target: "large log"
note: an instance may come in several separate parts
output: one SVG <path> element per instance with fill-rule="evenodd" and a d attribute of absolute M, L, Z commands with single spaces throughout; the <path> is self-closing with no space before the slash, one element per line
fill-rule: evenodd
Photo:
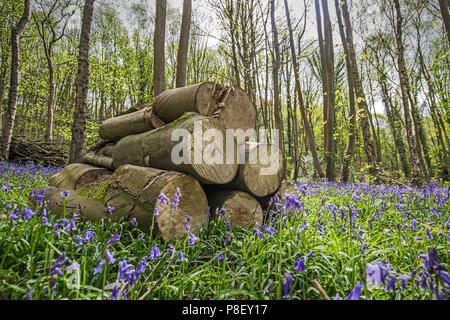
<path fill-rule="evenodd" d="M 98 155 L 94 153 L 90 152 L 85 154 L 82 159 L 82 162 L 88 164 L 94 165 L 99 167 L 103 167 L 108 169 L 113 170 L 113 161 L 112 157 L 105 156 L 103 155 Z"/>
<path fill-rule="evenodd" d="M 47 210 L 51 213 L 60 216 L 64 214 L 64 211 L 68 211 L 74 209 L 78 209 L 82 216 L 92 221 L 98 221 L 107 215 L 104 204 L 100 201 L 80 195 L 78 191 L 74 190 L 68 190 L 64 188 L 59 188 L 51 186 L 46 186 L 35 190 L 29 198 L 29 204 L 34 210 L 38 205 L 37 200 L 37 196 L 42 189 L 44 189 L 44 195 L 43 200 L 47 205 Z M 68 193 L 67 197 L 62 194 L 64 193 Z"/>
<path fill-rule="evenodd" d="M 110 178 L 100 183 L 94 183 L 77 190 L 68 190 L 69 194 L 65 199 L 62 194 L 65 189 L 52 187 L 45 187 L 44 201 L 50 200 L 50 210 L 57 214 L 61 214 L 64 208 L 77 208 L 81 205 L 81 214 L 90 220 L 97 221 L 104 217 L 110 222 L 116 222 L 122 219 L 129 220 L 136 219 L 137 227 L 144 231 L 153 235 L 160 234 L 164 241 L 185 235 L 186 229 L 187 215 L 189 215 L 189 231 L 196 234 L 202 226 L 208 223 L 208 205 L 206 196 L 199 182 L 189 175 L 177 172 L 140 167 L 129 165 L 124 165 L 116 170 Z M 33 207 L 37 206 L 37 195 L 41 189 L 37 189 L 29 199 Z M 158 198 L 162 193 L 169 203 L 163 202 Z M 177 195 L 178 197 L 176 211 L 174 201 Z"/>
<path fill-rule="evenodd" d="M 79 163 L 75 163 L 67 166 L 61 171 L 51 177 L 49 181 L 49 185 L 56 187 L 61 188 L 68 190 L 76 190 L 81 188 L 94 182 L 101 181 L 106 179 L 113 173 L 107 169 L 94 166 L 89 164 Z"/>
<path fill-rule="evenodd" d="M 211 82 L 205 82 L 194 85 L 167 90 L 158 95 L 153 102 L 153 108 L 158 118 L 165 122 L 171 122 L 182 116 L 186 112 L 195 112 L 207 116 L 215 117 L 224 123 L 225 127 L 229 129 L 255 129 L 256 125 L 256 107 L 251 101 L 246 92 L 237 86 L 230 87 L 226 87 L 220 84 Z"/>
<path fill-rule="evenodd" d="M 129 135 L 137 134 L 148 131 L 161 126 L 165 124 L 154 115 L 152 106 L 148 106 L 140 110 L 104 120 L 99 129 L 99 135 L 101 139 L 116 141 Z"/>
<path fill-rule="evenodd" d="M 239 166 L 237 174 L 233 181 L 222 186 L 229 189 L 237 189 L 251 194 L 257 197 L 264 197 L 275 192 L 279 188 L 283 174 L 283 156 L 279 149 L 272 144 L 249 142 L 238 145 L 239 155 Z"/>
<path fill-rule="evenodd" d="M 225 130 L 221 122 L 216 119 L 193 113 L 187 113 L 176 121 L 154 130 L 143 133 L 122 138 L 115 146 L 112 152 L 114 169 L 126 164 L 183 172 L 190 174 L 204 184 L 222 184 L 230 182 L 236 175 L 238 166 L 237 161 L 236 142 L 231 132 Z M 185 143 L 186 148 L 182 150 L 183 143 L 178 140 L 172 141 L 172 135 L 178 129 L 184 129 L 189 136 L 182 140 L 191 140 L 191 143 Z M 210 139 L 201 137 L 208 129 L 217 129 L 224 139 Z M 214 154 L 218 161 L 204 161 L 204 154 Z M 174 163 L 173 158 L 183 154 L 185 160 L 179 159 L 181 163 Z M 194 145 L 202 147 L 203 152 Z M 226 158 L 231 156 L 231 161 Z"/>
<path fill-rule="evenodd" d="M 199 182 L 191 176 L 183 173 L 129 165 L 125 165 L 117 169 L 109 181 L 109 186 L 105 194 L 105 205 L 116 208 L 111 215 L 112 220 L 117 220 L 123 217 L 136 218 L 139 228 L 147 232 L 151 229 L 154 217 L 154 232 L 160 233 L 164 240 L 182 235 L 186 232 L 185 225 L 187 221 L 186 214 L 190 216 L 189 231 L 195 233 L 208 222 L 208 205 L 206 196 Z M 162 203 L 157 198 L 160 194 L 164 194 L 170 201 L 170 205 Z M 173 200 L 179 191 L 179 202 L 175 211 Z M 155 208 L 159 214 L 154 216 Z"/>
<path fill-rule="evenodd" d="M 222 209 L 226 209 L 224 213 L 223 210 L 221 215 L 217 217 L 219 221 L 222 219 L 229 220 L 232 226 L 239 226 L 249 228 L 256 223 L 262 225 L 263 217 L 262 208 L 256 199 L 249 194 L 241 191 L 233 190 L 223 190 L 212 188 L 206 190 L 207 197 L 211 212 L 216 214 L 218 212 Z"/>

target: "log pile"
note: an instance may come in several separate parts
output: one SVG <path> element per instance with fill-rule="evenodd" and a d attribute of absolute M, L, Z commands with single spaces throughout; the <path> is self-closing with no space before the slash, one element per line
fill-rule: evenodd
<path fill-rule="evenodd" d="M 212 218 L 225 219 L 235 226 L 250 227 L 256 223 L 263 224 L 263 199 L 269 199 L 280 187 L 283 176 L 283 157 L 275 145 L 245 141 L 236 138 L 234 129 L 256 129 L 256 108 L 243 90 L 237 86 L 227 87 L 212 81 L 164 91 L 148 104 L 134 106 L 116 117 L 104 121 L 99 128 L 100 141 L 94 144 L 83 158 L 81 163 L 71 164 L 52 177 L 45 191 L 45 199 L 53 201 L 54 212 L 60 212 L 63 204 L 78 208 L 85 217 L 94 221 L 104 217 L 113 222 L 122 219 L 135 219 L 139 228 L 147 232 L 160 235 L 166 241 L 183 235 L 187 231 L 195 233 Z M 188 132 L 188 137 L 174 141 L 177 132 Z M 70 195 L 63 201 L 61 193 L 67 189 Z M 37 204 L 36 196 L 30 196 L 30 203 Z M 207 138 L 209 132 L 214 132 L 222 138 L 215 136 Z M 181 157 L 182 161 L 174 161 L 174 154 Z M 206 152 L 214 161 L 206 161 Z M 276 168 L 264 174 L 266 168 Z M 181 147 L 185 139 L 190 142 Z"/>
<path fill-rule="evenodd" d="M 37 163 L 48 166 L 50 165 L 57 166 L 63 166 L 66 162 L 66 156 L 64 150 L 57 143 L 53 143 L 30 140 L 22 136 L 12 136 L 9 155 L 9 160 L 17 162 L 20 161 Z"/>

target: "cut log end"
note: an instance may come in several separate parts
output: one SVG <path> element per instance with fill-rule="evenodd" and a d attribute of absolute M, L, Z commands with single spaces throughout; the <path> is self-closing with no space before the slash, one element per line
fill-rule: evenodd
<path fill-rule="evenodd" d="M 189 226 L 189 231 L 195 233 L 199 231 L 202 226 L 208 224 L 208 217 L 207 212 L 208 206 L 206 198 L 200 184 L 192 177 L 187 175 L 179 175 L 168 181 L 161 191 L 165 195 L 170 199 L 174 199 L 179 189 L 179 202 L 177 206 L 177 210 L 172 206 L 158 202 L 155 206 L 159 213 L 156 217 L 156 220 L 160 234 L 166 240 L 171 238 L 183 236 L 186 232 L 185 224 L 187 223 L 187 213 L 190 217 Z"/>
<path fill-rule="evenodd" d="M 281 152 L 275 145 L 267 144 L 253 144 L 247 143 L 246 146 L 250 145 L 248 153 L 248 160 L 240 169 L 239 175 L 242 180 L 242 184 L 245 186 L 244 191 L 247 191 L 258 197 L 262 197 L 274 193 L 279 188 L 283 173 L 283 157 Z"/>
<path fill-rule="evenodd" d="M 228 220 L 232 226 L 240 226 L 248 229 L 257 223 L 262 225 L 263 219 L 263 212 L 261 207 L 257 200 L 249 194 L 241 191 L 229 190 L 215 190 L 208 193 L 208 199 L 212 212 L 222 209 L 225 209 L 225 213 L 217 218 Z"/>
<path fill-rule="evenodd" d="M 201 120 L 203 133 L 202 137 L 205 137 L 204 133 L 209 130 L 216 130 L 219 135 L 209 140 L 206 138 L 203 139 L 202 149 L 198 148 L 195 148 L 195 139 L 199 138 L 194 135 L 191 146 L 191 159 L 192 167 L 202 182 L 206 183 L 223 184 L 227 183 L 233 180 L 237 173 L 238 167 L 237 160 L 237 148 L 234 137 L 231 132 L 225 130 L 218 120 L 210 118 L 205 118 Z M 228 155 L 230 159 L 226 159 Z"/>

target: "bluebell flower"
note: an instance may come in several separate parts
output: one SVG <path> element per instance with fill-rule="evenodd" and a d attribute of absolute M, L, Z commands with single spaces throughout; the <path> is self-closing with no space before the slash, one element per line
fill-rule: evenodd
<path fill-rule="evenodd" d="M 177 188 L 177 191 L 173 198 L 173 202 L 174 210 L 177 211 L 178 204 L 180 200 L 181 195 L 180 190 L 181 189 Z"/>
<path fill-rule="evenodd" d="M 119 275 L 118 279 L 119 281 L 123 281 L 127 280 L 129 272 L 130 273 L 134 273 L 134 271 L 132 269 L 133 266 L 132 265 L 127 263 L 126 258 L 119 263 Z"/>
<path fill-rule="evenodd" d="M 132 227 L 136 227 L 137 223 L 136 218 L 133 217 L 131 220 L 131 222 L 130 222 Z"/>
<path fill-rule="evenodd" d="M 107 206 L 106 209 L 105 209 L 108 214 L 111 215 L 116 208 L 109 206 Z"/>
<path fill-rule="evenodd" d="M 157 245 L 155 244 L 151 250 L 149 255 L 149 259 L 150 261 L 154 260 L 161 255 L 161 253 Z"/>
<path fill-rule="evenodd" d="M 227 260 L 227 257 L 222 253 L 221 253 L 216 256 L 216 260 L 223 260 L 223 259 Z"/>
<path fill-rule="evenodd" d="M 189 239 L 188 243 L 190 246 L 195 245 L 195 244 L 198 239 L 194 234 L 190 233 L 189 232 L 189 237 L 188 241 Z"/>
<path fill-rule="evenodd" d="M 109 245 L 119 241 L 121 236 L 118 234 L 114 234 L 112 237 L 107 243 Z"/>
<path fill-rule="evenodd" d="M 183 254 L 181 250 L 179 252 L 179 256 L 177 261 L 180 262 L 184 260 Z"/>
<path fill-rule="evenodd" d="M 113 264 L 116 260 L 107 248 L 105 248 L 105 251 L 104 251 L 106 255 L 108 263 L 109 264 Z"/>
<path fill-rule="evenodd" d="M 24 220 L 29 220 L 35 213 L 34 211 L 29 208 L 25 208 L 27 209 L 24 209 L 23 214 Z"/>
<path fill-rule="evenodd" d="M 165 193 L 162 193 L 155 199 L 160 200 L 160 204 L 164 204 L 168 205 L 169 203 L 169 199 L 163 194 Z"/>
<path fill-rule="evenodd" d="M 346 300 L 360 300 L 361 288 L 362 290 L 363 285 L 361 284 L 356 284 L 356 286 L 354 288 L 346 298 Z"/>
<path fill-rule="evenodd" d="M 102 272 L 103 270 L 103 266 L 105 263 L 104 259 L 103 261 L 102 259 L 99 264 L 93 269 L 93 274 L 95 275 Z"/>
<path fill-rule="evenodd" d="M 70 195 L 68 194 L 70 194 L 68 190 L 64 190 L 61 194 L 64 198 L 68 196 Z"/>
<path fill-rule="evenodd" d="M 305 267 L 305 263 L 303 259 L 304 258 L 302 258 L 298 260 L 294 260 L 294 270 L 300 272 L 305 272 L 307 271 Z"/>
<path fill-rule="evenodd" d="M 433 237 L 430 232 L 428 228 L 424 228 L 426 229 L 427 238 L 430 240 L 434 239 L 433 238 Z"/>
<path fill-rule="evenodd" d="M 84 241 L 86 242 L 90 242 L 94 240 L 95 232 L 90 230 L 88 230 L 85 232 Z"/>
<path fill-rule="evenodd" d="M 19 215 L 15 212 L 13 212 L 13 213 L 9 215 L 9 219 L 13 221 L 14 220 L 15 220 L 19 219 Z"/>
<path fill-rule="evenodd" d="M 138 266 L 137 273 L 140 274 L 144 273 L 146 269 L 147 265 L 148 267 L 148 262 L 146 261 L 146 257 L 143 257 Z"/>
<path fill-rule="evenodd" d="M 396 291 L 396 279 L 391 277 L 387 278 L 387 285 L 385 289 L 386 292 L 389 292 L 392 288 L 393 293 L 397 292 Z"/>
<path fill-rule="evenodd" d="M 155 216 L 159 215 L 159 212 L 157 208 L 155 206 L 154 210 L 154 214 Z"/>
<path fill-rule="evenodd" d="M 290 295 L 289 294 L 292 288 L 291 286 L 294 279 L 289 271 L 285 273 L 285 277 L 282 281 L 284 295 L 281 297 L 284 299 L 286 299 L 290 297 Z"/>
<path fill-rule="evenodd" d="M 117 300 L 118 299 L 120 295 L 120 291 L 118 290 L 117 286 L 114 286 L 114 287 L 111 294 L 109 298 L 113 300 Z"/>
<path fill-rule="evenodd" d="M 41 188 L 37 196 L 36 195 L 36 200 L 37 204 L 41 205 L 43 202 L 43 201 L 45 194 L 45 189 L 43 188 Z"/>
<path fill-rule="evenodd" d="M 341 298 L 338 292 L 335 297 L 334 296 L 333 300 L 341 300 Z"/>

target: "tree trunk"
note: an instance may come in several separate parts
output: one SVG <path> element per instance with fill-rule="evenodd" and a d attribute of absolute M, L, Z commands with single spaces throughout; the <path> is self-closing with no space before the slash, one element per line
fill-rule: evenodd
<path fill-rule="evenodd" d="M 45 138 L 45 142 L 52 142 L 53 140 L 54 113 L 54 106 L 53 108 L 54 102 L 55 89 L 54 76 L 54 70 L 53 61 L 52 57 L 53 45 L 50 45 L 48 50 L 47 57 L 47 61 L 49 73 L 49 84 L 48 82 L 49 90 L 49 94 L 47 102 L 47 120 Z"/>
<path fill-rule="evenodd" d="M 283 158 L 285 159 L 284 154 L 285 154 L 284 141 L 284 130 L 282 120 L 281 106 L 280 99 L 281 95 L 279 85 L 280 54 L 278 37 L 278 33 L 276 25 L 275 16 L 275 7 L 274 0 L 270 0 L 271 10 L 271 16 L 272 32 L 274 52 L 272 63 L 273 96 L 275 123 L 276 128 L 278 131 L 278 146 L 283 154 Z M 282 166 L 285 168 L 285 165 Z"/>
<path fill-rule="evenodd" d="M 300 111 L 304 124 L 305 131 L 306 135 L 306 139 L 308 143 L 313 159 L 313 164 L 320 178 L 324 176 L 320 163 L 317 152 L 313 129 L 312 130 L 311 124 L 307 115 L 304 101 L 299 78 L 299 67 L 297 61 L 297 56 L 295 50 L 293 34 L 292 25 L 291 23 L 287 0 L 284 1 L 289 33 L 289 37 L 291 53 L 292 60 L 294 71 L 295 83 L 295 87 L 299 101 Z M 296 157 L 295 161 L 300 161 Z"/>
<path fill-rule="evenodd" d="M 235 177 L 238 167 L 236 160 L 236 142 L 231 132 L 227 131 L 220 121 L 193 113 L 189 113 L 172 123 L 151 131 L 140 134 L 125 137 L 118 142 L 112 152 L 114 168 L 127 164 L 178 171 L 190 174 L 203 183 L 210 184 L 224 184 L 230 182 Z M 210 131 L 222 136 L 208 139 L 202 135 L 209 129 L 217 129 Z M 183 137 L 182 142 L 174 141 L 172 135 L 178 139 Z M 183 136 L 188 133 L 188 136 Z"/>
<path fill-rule="evenodd" d="M 395 34 L 396 38 L 398 70 L 399 76 L 402 101 L 404 109 L 405 124 L 412 165 L 412 178 L 414 184 L 419 185 L 421 182 L 419 163 L 415 137 L 413 136 L 409 102 L 408 97 L 408 80 L 406 72 L 406 68 L 404 58 L 404 50 L 402 38 L 402 27 L 403 20 L 400 7 L 399 0 L 394 0 L 394 4 L 396 12 L 396 27 Z"/>
<path fill-rule="evenodd" d="M 358 110 L 363 138 L 364 144 L 364 148 L 369 166 L 369 173 L 375 176 L 377 175 L 378 169 L 374 144 L 370 130 L 369 115 L 369 111 L 362 84 L 358 71 L 356 58 L 353 41 L 353 34 L 347 2 L 344 0 L 341 7 L 345 24 L 347 43 L 349 54 L 349 58 L 351 71 L 351 75 L 354 86 Z"/>
<path fill-rule="evenodd" d="M 165 80 L 165 35 L 166 13 L 166 0 L 156 0 L 156 16 L 155 20 L 154 41 L 154 68 L 153 72 L 154 86 L 154 96 L 157 96 L 166 89 Z"/>
<path fill-rule="evenodd" d="M 83 14 L 78 59 L 78 70 L 76 84 L 76 95 L 72 129 L 72 138 L 70 148 L 69 163 L 79 162 L 86 152 L 86 142 L 87 104 L 89 80 L 89 59 L 90 33 L 93 15 L 94 4 L 94 0 L 86 0 Z"/>
<path fill-rule="evenodd" d="M 156 116 L 166 123 L 174 121 L 180 117 L 186 112 L 196 112 L 203 115 L 217 118 L 224 124 L 227 129 L 240 129 L 244 130 L 256 128 L 256 107 L 251 101 L 246 92 L 237 86 L 230 87 L 226 87 L 214 82 L 205 82 L 197 84 L 168 90 L 156 97 L 153 102 L 153 108 Z"/>
<path fill-rule="evenodd" d="M 9 158 L 9 151 L 16 113 L 16 107 L 20 74 L 19 73 L 20 49 L 19 47 L 20 43 L 20 37 L 30 18 L 31 10 L 30 0 L 24 0 L 24 12 L 18 23 L 11 32 L 11 50 L 12 54 L 11 63 L 11 71 L 8 104 L 8 108 L 6 114 L 5 121 L 2 134 L 0 158 L 6 160 Z"/>
<path fill-rule="evenodd" d="M 191 22 L 192 6 L 192 0 L 183 0 L 183 10 L 181 27 L 177 58 L 176 88 L 186 86 L 187 70 L 187 65 L 189 44 L 190 26 Z"/>
<path fill-rule="evenodd" d="M 343 161 L 341 172 L 342 176 L 341 180 L 348 183 L 350 174 L 350 168 L 355 148 L 356 128 L 356 120 L 355 97 L 353 79 L 352 75 L 351 62 L 349 57 L 349 53 L 348 40 L 345 34 L 344 27 L 342 20 L 340 7 L 339 0 L 335 0 L 335 4 L 336 12 L 341 40 L 344 50 L 346 64 L 347 78 L 349 94 L 349 138 Z"/>
<path fill-rule="evenodd" d="M 449 9 L 450 7 L 449 0 L 438 0 L 441 13 L 445 28 L 448 42 L 449 46 L 450 44 L 450 18 Z"/>
<path fill-rule="evenodd" d="M 326 73 L 326 83 L 323 84 L 326 89 L 323 99 L 327 101 L 327 118 L 326 123 L 327 127 L 326 136 L 326 177 L 328 181 L 335 181 L 335 150 L 334 133 L 335 111 L 335 87 L 334 64 L 334 57 L 332 33 L 332 28 L 328 8 L 327 0 L 322 0 L 322 7 L 324 23 L 324 47 L 325 57 L 321 61 L 326 63 L 322 67 L 322 73 Z"/>

